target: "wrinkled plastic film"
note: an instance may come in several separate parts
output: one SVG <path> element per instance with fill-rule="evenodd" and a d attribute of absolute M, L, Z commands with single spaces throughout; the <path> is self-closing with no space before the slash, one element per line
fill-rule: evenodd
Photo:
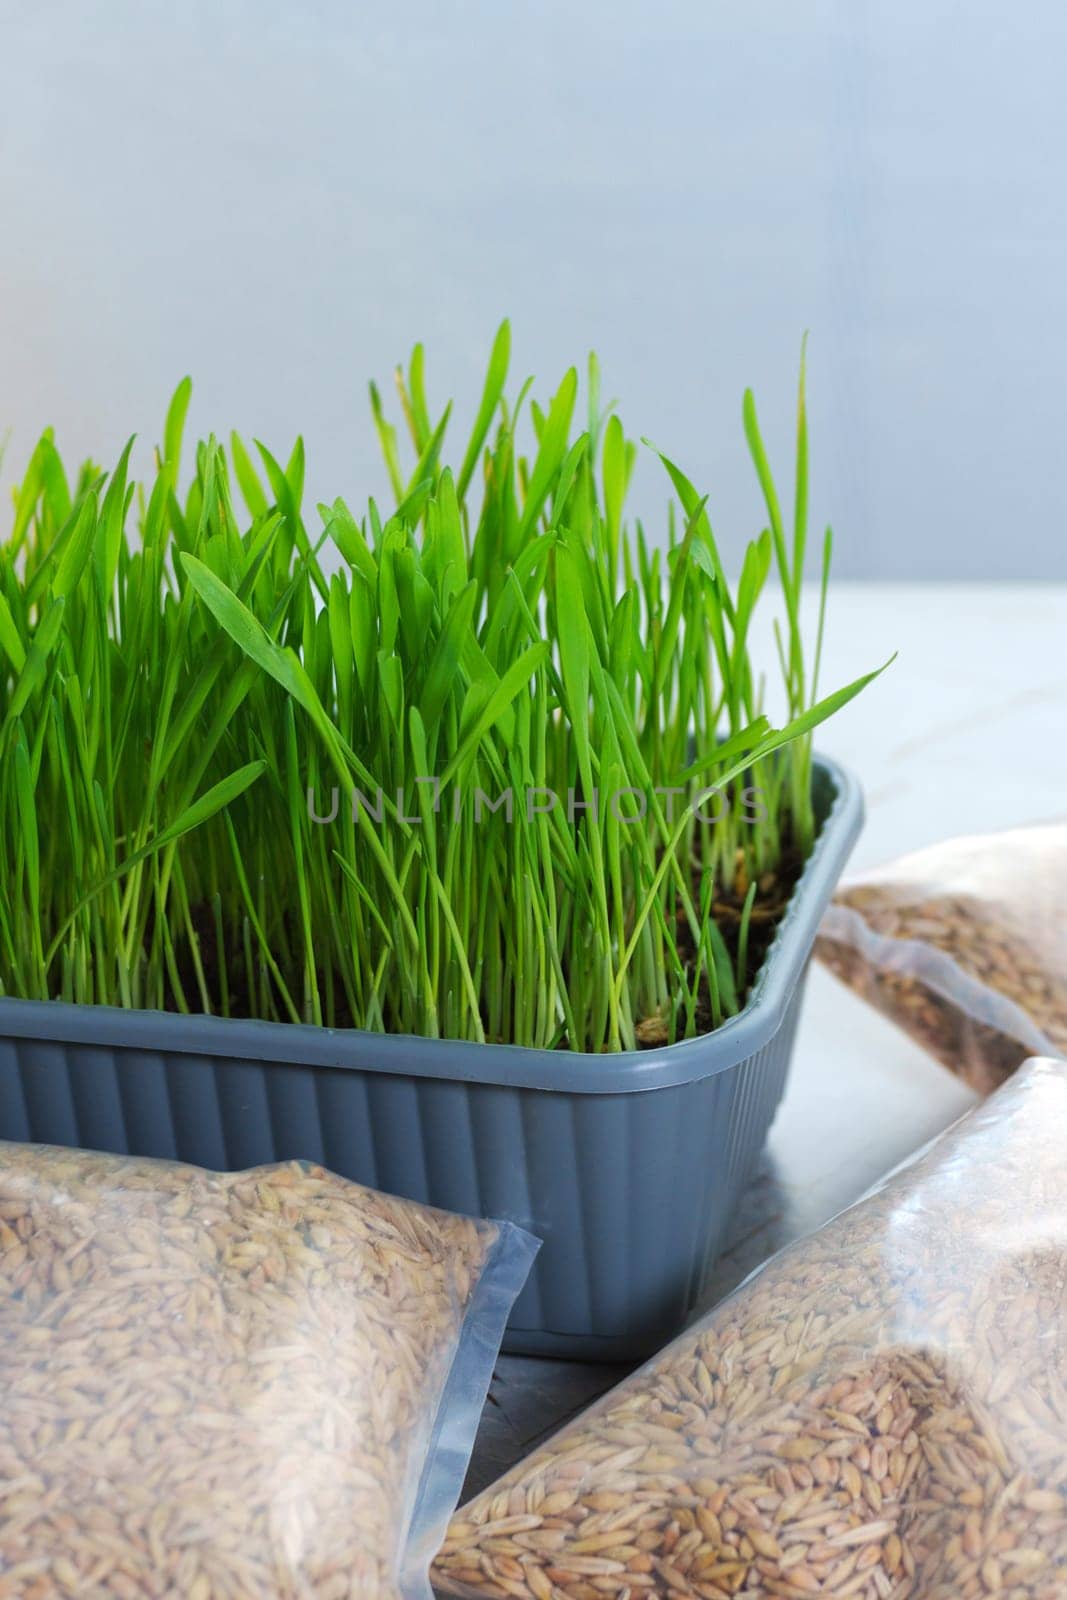
<path fill-rule="evenodd" d="M 688 1332 L 455 1516 L 432 1576 L 441 1593 L 477 1600 L 686 1600 L 750 1594 L 790 1597 L 824 1594 L 874 1600 L 974 1600 L 1001 1593 L 1023 1600 L 1063 1600 L 1067 1579 L 1067 1063 L 1036 1061 L 853 1208 L 774 1258 Z"/>
<path fill-rule="evenodd" d="M 413 1509 L 402 1570 L 403 1596 L 427 1594 L 426 1576 L 459 1498 L 505 1329 L 514 1304 L 524 1286 L 541 1241 L 511 1223 L 497 1223 L 497 1238 L 490 1246 L 487 1262 L 474 1288 L 462 1337 L 438 1403 L 429 1447 Z"/>
<path fill-rule="evenodd" d="M 821 927 L 815 953 L 834 973 L 982 1094 L 992 1092 L 1029 1054 L 1067 1054 L 1067 823 L 1058 823 L 995 834 L 949 840 L 849 880 L 840 889 Z"/>
<path fill-rule="evenodd" d="M 428 1559 L 455 1502 L 507 1316 L 537 1245 L 512 1225 L 478 1222 L 367 1190 L 316 1167 L 294 1163 L 223 1175 L 173 1163 L 43 1147 L 0 1144 L 0 1591 L 6 1600 L 47 1600 L 66 1594 L 132 1599 L 175 1594 L 187 1600 L 429 1600 Z"/>

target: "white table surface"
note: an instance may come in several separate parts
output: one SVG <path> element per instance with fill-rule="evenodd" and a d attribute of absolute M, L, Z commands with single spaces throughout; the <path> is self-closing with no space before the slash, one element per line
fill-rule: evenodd
<path fill-rule="evenodd" d="M 899 652 L 889 671 L 824 729 L 817 745 L 860 775 L 869 816 L 851 863 L 860 868 L 952 834 L 992 830 L 1067 813 L 1067 585 L 932 586 L 841 584 L 832 592 L 822 678 L 827 691 Z M 716 1273 L 711 1299 L 719 1298 L 771 1253 L 855 1200 L 879 1176 L 963 1113 L 975 1100 L 970 1091 L 819 967 L 811 973 L 789 1084 L 761 1164 L 735 1218 L 732 1241 Z M 472 1462 L 467 1493 L 478 1490 L 623 1374 L 619 1368 L 504 1356 L 499 1363 Z"/>

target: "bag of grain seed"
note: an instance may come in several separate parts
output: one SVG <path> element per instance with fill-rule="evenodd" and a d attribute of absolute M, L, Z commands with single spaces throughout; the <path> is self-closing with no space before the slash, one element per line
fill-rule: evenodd
<path fill-rule="evenodd" d="M 538 1246 L 512 1225 L 477 1222 L 377 1193 L 298 1162 L 224 1175 L 178 1164 L 35 1146 L 0 1144 L 0 1593 L 4 1600 L 52 1600 L 65 1595 L 120 1600 L 158 1596 L 186 1600 L 429 1600 L 427 1568 L 456 1501 L 504 1324 Z"/>
<path fill-rule="evenodd" d="M 817 956 L 837 975 L 982 1094 L 992 1091 L 1031 1054 L 1067 1055 L 1067 822 L 953 840 L 904 856 L 886 867 L 845 880 L 823 922 L 816 947 Z"/>
<path fill-rule="evenodd" d="M 1067 1581 L 1067 1063 L 1043 1059 L 1027 1065 L 1005 1087 L 819 1232 L 781 1252 L 695 1326 L 455 1516 L 431 1574 L 440 1594 L 490 1600 L 725 1600 L 732 1595 L 871 1600 L 974 1600 L 997 1593 L 1018 1600 L 1064 1600 Z"/>

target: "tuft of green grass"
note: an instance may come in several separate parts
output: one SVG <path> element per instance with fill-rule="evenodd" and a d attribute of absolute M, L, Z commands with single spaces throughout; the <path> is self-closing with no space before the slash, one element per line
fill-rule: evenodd
<path fill-rule="evenodd" d="M 832 537 L 825 531 L 817 630 L 806 639 L 799 609 L 807 543 L 807 430 L 801 357 L 794 506 L 786 522 L 749 393 L 742 422 L 768 512 L 733 585 L 724 571 L 705 500 L 672 459 L 660 456 L 674 494 L 665 548 L 624 515 L 637 446 L 601 407 L 598 365 L 590 357 L 582 423 L 574 368 L 542 406 L 524 388 L 508 400 L 509 325 L 498 330 L 474 424 L 448 467 L 452 407 L 431 407 L 421 345 L 396 376 L 399 429 L 375 385 L 370 398 L 394 502 L 356 517 L 342 499 L 306 509 L 302 440 L 283 464 L 260 443 L 201 441 L 181 474 L 189 380 L 177 387 L 148 482 L 130 480 L 130 440 L 110 474 L 89 463 L 70 476 L 47 430 L 14 493 L 11 527 L 0 549 L 0 992 L 10 996 L 208 1012 L 589 1051 L 617 1050 L 715 1027 L 741 1007 L 767 932 L 815 840 L 811 732 L 876 675 L 817 697 Z M 772 587 L 784 603 L 777 650 L 788 715 L 776 730 L 763 713 L 765 671 L 750 649 L 751 619 Z"/>

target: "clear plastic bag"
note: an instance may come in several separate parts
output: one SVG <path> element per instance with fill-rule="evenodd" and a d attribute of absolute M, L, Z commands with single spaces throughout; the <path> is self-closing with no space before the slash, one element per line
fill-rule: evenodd
<path fill-rule="evenodd" d="M 845 881 L 821 925 L 815 953 L 829 968 L 979 1092 L 990 1093 L 1030 1054 L 1067 1055 L 1067 822 L 953 840 L 907 855 L 884 867 Z"/>
<path fill-rule="evenodd" d="M 732 1595 L 878 1600 L 977 1600 L 991 1593 L 1021 1600 L 1064 1600 L 1067 1581 L 1067 1063 L 1032 1062 L 1001 1090 L 822 1230 L 781 1252 L 701 1321 L 456 1516 L 432 1573 L 441 1594 L 496 1600 L 725 1600 Z"/>
<path fill-rule="evenodd" d="M 0 1144 L 0 1595 L 5 1600 L 53 1600 L 64 1595 L 123 1600 L 162 1596 L 193 1600 L 429 1600 L 428 1565 L 456 1501 L 505 1322 L 537 1245 L 512 1225 L 477 1222 L 369 1191 L 318 1168 L 294 1163 L 223 1175 L 173 1163 L 43 1147 Z"/>

